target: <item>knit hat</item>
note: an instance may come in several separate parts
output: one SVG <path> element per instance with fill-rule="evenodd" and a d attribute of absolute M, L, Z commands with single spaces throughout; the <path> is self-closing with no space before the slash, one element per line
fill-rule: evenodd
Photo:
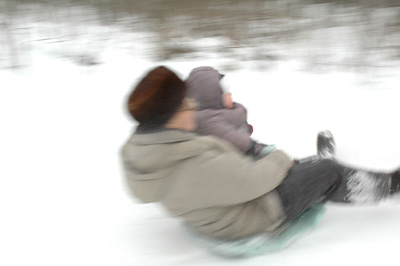
<path fill-rule="evenodd" d="M 181 106 L 186 93 L 186 88 L 184 83 L 175 73 L 163 66 L 159 66 L 151 71 L 139 82 L 129 98 L 128 103 L 128 109 L 133 118 L 138 122 L 142 128 L 151 129 L 156 129 L 165 125 L 177 111 Z"/>

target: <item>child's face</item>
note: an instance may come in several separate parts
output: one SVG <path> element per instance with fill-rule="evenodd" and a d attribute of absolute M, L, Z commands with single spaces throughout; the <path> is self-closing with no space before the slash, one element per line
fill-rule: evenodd
<path fill-rule="evenodd" d="M 233 104 L 232 93 L 227 93 L 222 95 L 222 102 L 225 108 L 229 109 L 233 108 Z"/>

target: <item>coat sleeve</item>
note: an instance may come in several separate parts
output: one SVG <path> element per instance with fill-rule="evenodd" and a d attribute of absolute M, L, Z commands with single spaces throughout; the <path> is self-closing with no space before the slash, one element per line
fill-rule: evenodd
<path fill-rule="evenodd" d="M 238 103 L 234 102 L 234 108 L 230 109 L 223 109 L 222 112 L 224 112 L 226 117 L 229 122 L 237 126 L 241 126 L 244 124 L 248 125 L 247 124 L 247 112 L 246 108 L 242 105 Z"/>
<path fill-rule="evenodd" d="M 209 153 L 200 160 L 191 165 L 191 178 L 182 179 L 181 187 L 190 187 L 190 194 L 182 195 L 181 200 L 191 201 L 194 208 L 203 208 L 219 206 L 230 206 L 247 202 L 258 198 L 275 189 L 284 179 L 287 175 L 292 165 L 292 160 L 284 153 L 280 151 L 274 151 L 270 155 L 255 162 L 235 152 L 231 152 L 213 155 Z"/>
<path fill-rule="evenodd" d="M 230 120 L 226 119 L 226 115 L 223 113 L 217 113 L 210 117 L 204 117 L 200 114 L 197 119 L 199 124 L 199 133 L 206 135 L 211 135 L 216 136 L 225 140 L 229 142 L 235 146 L 243 152 L 246 152 L 250 149 L 253 142 L 248 131 L 243 129 L 243 127 L 239 127 L 239 123 L 235 124 Z M 240 113 L 242 110 L 232 110 L 232 112 Z M 244 119 L 241 123 L 247 123 Z"/>

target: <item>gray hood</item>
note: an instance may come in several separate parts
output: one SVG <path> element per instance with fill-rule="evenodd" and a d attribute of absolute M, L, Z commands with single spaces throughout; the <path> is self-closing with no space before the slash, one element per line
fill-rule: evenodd
<path fill-rule="evenodd" d="M 222 109 L 224 108 L 221 97 L 223 92 L 219 83 L 221 76 L 219 72 L 211 67 L 205 66 L 193 69 L 188 78 L 185 82 L 187 87 L 187 96 L 196 100 L 199 105 L 199 110 L 210 109 Z"/>

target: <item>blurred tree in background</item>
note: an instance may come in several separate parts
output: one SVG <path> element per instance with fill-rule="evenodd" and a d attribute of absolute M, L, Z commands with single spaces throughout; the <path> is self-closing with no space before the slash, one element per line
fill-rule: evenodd
<path fill-rule="evenodd" d="M 258 61 L 262 65 L 267 66 L 277 60 L 300 59 L 307 62 L 308 68 L 313 69 L 380 67 L 390 67 L 400 59 L 400 1 L 382 0 L 330 0 L 200 0 L 66 0 L 60 1 L 36 0 L 0 0 L 0 68 L 16 68 L 31 64 L 35 60 L 33 51 L 42 51 L 48 54 L 73 61 L 81 65 L 91 65 L 101 63 L 102 53 L 109 47 L 123 48 L 129 53 L 138 53 L 153 60 L 162 60 L 186 57 L 191 58 L 200 57 L 207 53 L 215 53 L 222 57 L 228 57 L 238 61 Z M 145 36 L 146 40 L 151 44 L 147 47 L 139 47 L 141 36 Z"/>

